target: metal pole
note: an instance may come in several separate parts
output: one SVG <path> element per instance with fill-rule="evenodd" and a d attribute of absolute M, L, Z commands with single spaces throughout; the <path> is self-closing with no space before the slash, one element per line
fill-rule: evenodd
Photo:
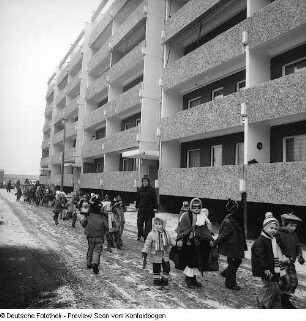
<path fill-rule="evenodd" d="M 63 147 L 61 161 L 61 180 L 60 191 L 63 191 L 64 177 L 64 169 L 65 153 L 65 132 L 66 124 L 64 121 L 63 136 Z"/>

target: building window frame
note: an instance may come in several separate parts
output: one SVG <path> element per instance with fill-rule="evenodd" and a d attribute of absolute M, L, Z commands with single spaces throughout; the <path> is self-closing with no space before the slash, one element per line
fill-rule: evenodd
<path fill-rule="evenodd" d="M 128 122 L 124 124 L 124 130 L 128 130 L 128 129 L 132 128 L 131 125 L 131 124 L 132 123 Z"/>
<path fill-rule="evenodd" d="M 194 98 L 193 98 L 189 100 L 188 99 L 187 109 L 190 109 L 197 106 L 201 104 L 201 96 L 199 96 Z M 192 106 L 192 103 L 196 101 L 199 101 L 199 103 L 195 105 Z"/>
<path fill-rule="evenodd" d="M 134 157 L 133 161 L 132 170 L 129 169 L 130 162 L 131 158 L 123 158 L 122 161 L 122 171 L 136 171 L 137 169 L 136 163 L 136 159 Z"/>
<path fill-rule="evenodd" d="M 213 90 L 212 91 L 212 100 L 219 99 L 224 97 L 224 92 L 223 94 L 224 87 L 221 87 L 217 88 Z M 222 92 L 222 94 L 220 95 L 215 96 L 216 93 L 220 92 L 221 90 Z"/>
<path fill-rule="evenodd" d="M 298 69 L 297 68 L 296 64 L 298 64 L 300 62 L 305 61 L 306 64 L 306 56 L 302 58 L 301 58 L 286 64 L 282 66 L 282 76 L 286 76 L 285 71 L 286 73 L 286 67 L 291 66 L 289 65 L 293 65 L 294 69 L 294 72 L 293 73 L 295 73 L 299 71 L 305 70 L 306 68 L 306 66 Z M 292 73 L 290 73 L 286 75 L 292 74 Z"/>
<path fill-rule="evenodd" d="M 214 165 L 216 164 L 215 159 L 215 155 L 214 150 L 217 148 L 221 148 L 221 165 L 220 165 L 221 167 L 223 163 L 222 162 L 222 155 L 223 151 L 222 144 L 218 144 L 220 145 L 215 145 L 211 146 L 211 166 L 214 167 L 219 167 L 219 165 Z"/>
<path fill-rule="evenodd" d="M 193 149 L 187 150 L 187 168 L 200 167 L 200 150 L 199 148 L 197 149 Z M 199 152 L 199 166 L 192 166 L 191 167 L 190 162 L 191 156 L 190 158 L 190 153 L 192 153 L 193 152 Z"/>
<path fill-rule="evenodd" d="M 245 80 L 238 81 L 236 85 L 236 92 L 244 91 L 246 88 L 246 80 L 244 79 Z M 241 84 L 244 83 L 244 87 L 241 88 L 239 87 L 240 85 Z"/>
<path fill-rule="evenodd" d="M 137 127 L 138 126 L 141 124 L 141 118 L 137 118 L 135 122 Z"/>
<path fill-rule="evenodd" d="M 287 136 L 283 138 L 283 162 L 289 162 L 300 161 L 304 161 L 306 160 L 306 157 L 305 160 L 303 158 L 300 160 L 287 160 L 287 139 L 297 138 L 301 138 L 306 140 L 306 134 L 300 134 L 302 135 L 297 135 Z M 305 148 L 306 150 L 306 147 Z"/>
<path fill-rule="evenodd" d="M 236 143 L 235 146 L 235 165 L 245 164 L 244 163 L 244 142 L 240 142 L 242 143 Z M 239 162 L 239 156 L 241 151 L 240 151 L 242 148 L 242 162 Z"/>

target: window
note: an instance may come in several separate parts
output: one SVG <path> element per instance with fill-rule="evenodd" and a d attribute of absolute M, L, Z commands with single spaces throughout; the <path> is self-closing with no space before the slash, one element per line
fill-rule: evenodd
<path fill-rule="evenodd" d="M 126 123 L 124 125 L 124 130 L 128 130 L 128 129 L 132 128 L 132 126 L 130 122 Z"/>
<path fill-rule="evenodd" d="M 286 75 L 288 75 L 296 72 L 300 70 L 306 69 L 306 58 L 304 58 L 299 60 L 298 60 L 291 63 L 283 66 L 283 73 L 282 71 L 283 76 Z"/>
<path fill-rule="evenodd" d="M 99 128 L 96 132 L 96 136 L 95 134 L 97 140 L 105 137 L 105 129 L 106 131 L 105 127 L 100 129 Z"/>
<path fill-rule="evenodd" d="M 98 173 L 103 172 L 104 168 L 104 158 L 100 158 L 95 160 L 96 166 L 96 172 Z"/>
<path fill-rule="evenodd" d="M 136 121 L 136 126 L 140 125 L 141 123 L 141 118 L 137 118 Z"/>
<path fill-rule="evenodd" d="M 132 171 L 136 170 L 136 159 L 128 158 L 123 158 L 123 162 L 122 171 Z"/>
<path fill-rule="evenodd" d="M 244 163 L 244 143 L 237 143 L 235 147 L 235 165 L 239 165 Z"/>
<path fill-rule="evenodd" d="M 221 88 L 218 88 L 212 91 L 212 100 L 222 98 L 223 96 L 223 87 L 219 87 Z"/>
<path fill-rule="evenodd" d="M 222 145 L 216 145 L 211 147 L 211 166 L 217 167 L 218 166 L 222 166 Z"/>
<path fill-rule="evenodd" d="M 300 136 L 286 137 L 284 138 L 284 142 L 283 147 L 284 145 L 284 150 L 283 152 L 284 156 L 283 158 L 285 162 L 302 161 L 306 161 L 306 135 L 298 135 Z"/>
<path fill-rule="evenodd" d="M 201 97 L 197 97 L 197 98 L 192 99 L 188 101 L 188 109 L 189 109 L 201 104 Z"/>
<path fill-rule="evenodd" d="M 187 153 L 187 166 L 188 168 L 195 167 L 200 167 L 200 149 L 196 149 L 192 150 L 188 150 Z"/>
<path fill-rule="evenodd" d="M 244 80 L 237 82 L 236 91 L 239 92 L 245 90 L 246 86 L 246 81 Z"/>

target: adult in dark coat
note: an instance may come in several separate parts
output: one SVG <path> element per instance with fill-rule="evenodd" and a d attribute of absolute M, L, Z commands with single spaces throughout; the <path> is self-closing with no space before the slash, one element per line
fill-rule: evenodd
<path fill-rule="evenodd" d="M 145 175 L 142 179 L 142 186 L 137 190 L 136 201 L 136 209 L 138 209 L 137 220 L 138 235 L 137 240 L 140 240 L 142 236 L 145 240 L 148 234 L 152 229 L 152 221 L 158 208 L 158 203 L 156 194 L 154 188 L 150 184 L 150 179 Z"/>
<path fill-rule="evenodd" d="M 203 276 L 203 271 L 211 270 L 208 266 L 209 260 L 209 256 L 211 249 L 208 243 L 213 240 L 211 233 L 207 226 L 204 213 L 201 213 L 202 204 L 201 199 L 195 198 L 190 201 L 190 210 L 182 214 L 178 226 L 176 230 L 177 234 L 177 244 L 180 248 L 180 265 L 179 269 L 184 270 L 186 284 L 188 288 L 202 287 L 202 284 L 196 280 L 196 276 L 202 274 Z"/>
<path fill-rule="evenodd" d="M 245 236 L 243 227 L 238 223 L 242 221 L 239 219 L 238 205 L 236 201 L 229 199 L 226 205 L 226 209 L 229 214 L 227 214 L 223 221 L 222 221 L 217 239 L 211 242 L 211 246 L 218 246 L 219 250 L 219 253 L 227 257 L 228 267 L 220 273 L 225 279 L 225 287 L 231 289 L 236 290 L 240 290 L 240 286 L 237 285 L 236 278 L 236 273 L 244 257 L 244 251 L 248 249 L 245 240 Z"/>

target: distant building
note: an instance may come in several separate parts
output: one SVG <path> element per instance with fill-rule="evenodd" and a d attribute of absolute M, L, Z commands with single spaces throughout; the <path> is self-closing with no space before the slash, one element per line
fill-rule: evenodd
<path fill-rule="evenodd" d="M 181 201 L 195 196 L 205 199 L 206 204 L 219 219 L 227 197 L 240 201 L 242 192 L 246 189 L 249 206 L 249 224 L 258 226 L 266 210 L 274 209 L 277 215 L 292 208 L 305 217 L 306 197 L 306 17 L 303 0 L 264 0 L 260 1 L 234 0 L 225 1 L 179 0 L 116 0 L 108 7 L 109 1 L 103 1 L 76 40 L 49 81 L 46 99 L 44 134 L 42 145 L 41 174 L 40 180 L 60 186 L 63 143 L 65 148 L 64 185 L 70 188 L 105 190 L 133 195 L 143 175 L 147 174 L 159 192 L 161 203 L 168 210 L 179 212 Z M 64 136 L 62 119 L 67 119 Z"/>
<path fill-rule="evenodd" d="M 0 169 L 0 188 L 3 188 L 4 176 L 4 170 L 2 169 Z"/>

